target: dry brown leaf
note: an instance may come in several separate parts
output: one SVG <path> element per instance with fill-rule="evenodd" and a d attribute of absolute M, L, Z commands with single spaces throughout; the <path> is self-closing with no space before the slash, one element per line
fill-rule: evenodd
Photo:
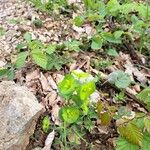
<path fill-rule="evenodd" d="M 26 82 L 29 82 L 35 79 L 39 79 L 40 78 L 40 74 L 39 70 L 36 70 L 32 72 L 28 72 L 26 76 Z"/>
<path fill-rule="evenodd" d="M 51 77 L 53 76 L 48 76 L 47 79 L 49 84 L 52 88 L 52 89 L 56 90 L 57 88 L 57 86 L 53 78 Z"/>
<path fill-rule="evenodd" d="M 39 79 L 41 83 L 43 91 L 49 92 L 47 91 L 52 91 L 52 90 L 49 84 L 47 79 L 46 78 L 43 74 L 42 72 L 40 73 L 41 75 Z"/>
<path fill-rule="evenodd" d="M 56 103 L 57 95 L 56 91 L 52 91 L 50 92 L 49 92 L 45 99 L 45 101 L 48 106 L 52 106 Z"/>
<path fill-rule="evenodd" d="M 53 131 L 49 133 L 45 141 L 45 145 L 43 149 L 42 147 L 42 150 L 50 150 L 51 148 L 51 146 L 55 136 L 55 131 L 53 129 Z"/>
<path fill-rule="evenodd" d="M 56 125 L 60 125 L 59 114 L 60 107 L 56 104 L 54 105 L 53 106 L 51 111 L 52 119 Z"/>

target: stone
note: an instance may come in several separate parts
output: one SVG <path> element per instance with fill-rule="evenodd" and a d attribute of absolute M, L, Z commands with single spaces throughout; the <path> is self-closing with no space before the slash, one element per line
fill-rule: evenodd
<path fill-rule="evenodd" d="M 44 109 L 42 105 L 38 103 L 37 99 L 36 98 L 26 87 L 20 86 L 11 81 L 4 81 L 0 83 L 0 150 L 25 150 L 27 145 L 29 144 L 29 137 L 34 133 L 35 127 L 37 120 L 41 114 L 42 113 L 44 112 Z"/>

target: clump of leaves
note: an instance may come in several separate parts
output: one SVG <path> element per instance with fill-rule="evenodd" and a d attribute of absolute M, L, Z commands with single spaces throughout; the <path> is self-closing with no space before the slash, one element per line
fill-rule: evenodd
<path fill-rule="evenodd" d="M 56 1 L 48 0 L 30 0 L 35 7 L 41 11 L 49 13 L 53 11 L 55 11 L 55 12 L 62 8 L 64 8 L 68 6 L 68 4 L 66 0 L 54 0 Z"/>
<path fill-rule="evenodd" d="M 83 129 L 81 132 L 81 125 L 84 130 L 86 129 L 90 130 L 93 129 L 94 126 L 92 124 L 91 118 L 95 117 L 97 115 L 91 115 L 95 113 L 96 112 L 92 109 L 89 110 L 90 106 L 91 108 L 90 101 L 90 95 L 94 93 L 96 89 L 95 84 L 95 80 L 93 76 L 80 70 L 74 70 L 69 74 L 65 75 L 64 79 L 58 84 L 58 91 L 61 97 L 62 96 L 64 98 L 65 102 L 64 106 L 60 109 L 59 114 L 61 119 L 64 123 L 65 127 L 63 128 L 67 128 L 67 126 L 70 126 L 70 128 L 74 130 L 76 137 L 77 135 L 80 139 L 84 134 L 84 133 Z M 66 136 L 69 136 L 66 134 L 64 138 L 64 145 L 66 142 Z M 65 129 L 64 133 L 68 133 L 66 130 L 68 129 Z M 75 130 L 72 128 L 76 128 L 76 130 Z"/>
<path fill-rule="evenodd" d="M 31 34 L 28 32 L 27 31 L 24 35 L 25 42 L 19 44 L 16 49 L 18 50 L 18 54 L 15 62 L 14 62 L 8 66 L 7 64 L 4 68 L 0 69 L 0 78 L 6 77 L 9 79 L 13 79 L 15 75 L 15 71 L 21 69 L 27 62 L 31 60 L 34 63 L 40 67 L 45 70 L 48 70 L 55 69 L 59 70 L 63 67 L 61 66 L 67 63 L 71 61 L 70 60 L 67 56 L 62 55 L 61 57 L 57 52 L 56 49 L 57 49 L 57 45 L 49 44 L 47 45 L 38 40 L 32 40 L 32 34 Z"/>
<path fill-rule="evenodd" d="M 43 24 L 42 22 L 43 21 L 37 18 L 34 20 L 33 19 L 33 24 L 36 26 L 34 27 L 41 28 Z"/>
<path fill-rule="evenodd" d="M 131 80 L 129 76 L 129 75 L 124 72 L 120 70 L 116 70 L 118 71 L 115 71 L 110 74 L 109 74 L 108 78 L 108 82 L 110 82 L 110 83 L 115 85 L 117 88 L 122 89 L 123 89 L 129 86 L 131 82 Z"/>

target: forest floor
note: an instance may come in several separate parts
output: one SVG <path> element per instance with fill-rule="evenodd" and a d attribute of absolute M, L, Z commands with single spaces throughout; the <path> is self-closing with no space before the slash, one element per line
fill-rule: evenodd
<path fill-rule="evenodd" d="M 118 109 L 122 106 L 125 107 L 126 112 L 130 112 L 135 113 L 139 112 L 147 114 L 148 112 L 146 105 L 136 99 L 135 95 L 144 89 L 144 87 L 148 87 L 150 83 L 150 57 L 139 52 L 134 49 L 135 47 L 129 42 L 119 47 L 119 50 L 115 57 L 107 54 L 103 49 L 98 50 L 90 50 L 88 46 L 89 42 L 82 50 L 76 51 L 69 51 L 65 50 L 61 55 L 60 51 L 58 54 L 69 58 L 66 63 L 62 64 L 61 68 L 57 70 L 58 69 L 53 68 L 47 71 L 42 69 L 30 61 L 25 64 L 25 66 L 15 72 L 14 81 L 18 84 L 27 86 L 32 93 L 37 97 L 38 101 L 44 105 L 46 112 L 39 118 L 34 135 L 31 139 L 29 144 L 26 150 L 37 149 L 43 149 L 48 133 L 43 132 L 41 127 L 43 116 L 49 115 L 50 118 L 55 125 L 59 125 L 60 122 L 58 113 L 63 102 L 62 98 L 59 97 L 57 89 L 57 85 L 66 73 L 76 69 L 80 69 L 93 75 L 101 79 L 101 80 L 96 83 L 98 96 L 96 98 L 100 100 L 107 105 L 114 106 Z M 75 26 L 72 22 L 72 18 L 78 14 L 83 14 L 83 5 L 77 4 L 78 10 L 74 12 L 74 9 L 66 10 L 62 11 L 61 13 L 51 14 L 44 13 L 38 10 L 27 1 L 17 0 L 0 0 L 0 69 L 15 62 L 17 57 L 18 51 L 16 48 L 18 44 L 24 42 L 24 33 L 30 32 L 32 36 L 32 40 L 38 39 L 45 44 L 59 44 L 74 39 L 80 41 L 86 37 L 90 38 L 96 31 L 91 22 L 87 22 L 81 27 Z M 102 126 L 100 121 L 95 121 L 95 128 L 90 132 L 86 133 L 84 137 L 88 143 L 93 143 L 93 150 L 114 150 L 116 145 L 115 141 L 118 136 L 116 121 L 113 118 L 108 126 Z M 129 75 L 134 84 L 132 84 L 124 90 L 123 101 L 119 102 L 116 100 L 121 90 L 107 82 L 108 78 L 108 75 L 117 70 L 121 70 Z M 41 27 L 37 27 L 33 22 L 36 18 L 43 22 Z M 115 25 L 111 22 L 105 26 L 105 31 L 110 30 Z M 85 145 L 84 141 L 81 140 L 80 147 L 81 150 L 88 149 Z M 52 149 L 58 150 L 60 149 L 59 145 L 52 145 Z M 5 77 L 1 80 L 7 80 Z M 59 58 L 55 60 L 57 62 Z"/>

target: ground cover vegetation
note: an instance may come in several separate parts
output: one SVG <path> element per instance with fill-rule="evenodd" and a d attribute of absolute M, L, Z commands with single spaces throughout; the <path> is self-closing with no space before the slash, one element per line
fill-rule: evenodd
<path fill-rule="evenodd" d="M 14 61 L 7 64 L 0 71 L 0 79 L 7 78 L 11 80 L 15 79 L 15 74 L 22 69 L 27 67 L 28 64 L 32 64 L 42 72 L 57 71 L 63 72 L 64 78 L 57 83 L 57 92 L 63 101 L 60 105 L 59 114 L 60 125 L 57 124 L 51 119 L 50 114 L 44 114 L 41 119 L 38 125 L 45 135 L 51 134 L 54 130 L 56 133 L 55 138 L 52 138 L 52 149 L 83 149 L 83 144 L 88 149 L 92 149 L 96 150 L 96 140 L 100 140 L 99 145 L 106 144 L 106 149 L 127 150 L 149 150 L 150 136 L 150 95 L 149 78 L 148 74 L 150 71 L 149 65 L 150 55 L 150 5 L 148 1 L 124 0 L 84 0 L 80 2 L 72 3 L 65 0 L 48 1 L 40 0 L 31 0 L 30 2 L 37 10 L 47 15 L 69 15 L 76 11 L 76 15 L 70 18 L 71 24 L 79 29 L 84 28 L 88 24 L 93 32 L 89 35 L 81 34 L 80 39 L 72 38 L 59 43 L 42 43 L 40 40 L 32 38 L 32 33 L 26 32 L 23 36 L 24 40 L 16 46 L 17 52 L 17 56 Z M 68 64 L 73 64 L 74 60 L 81 61 L 72 54 L 77 54 L 90 57 L 90 60 L 73 69 L 66 71 Z M 38 19 L 33 22 L 36 28 L 43 28 L 42 20 Z M 134 93 L 128 91 L 138 86 L 141 89 Z M 104 127 L 107 132 L 99 133 L 98 127 Z M 6 33 L 4 29 L 0 27 L 0 36 Z M 146 59 L 147 63 L 142 64 L 141 57 Z M 101 98 L 92 98 L 98 92 Z M 82 7 L 82 10 L 79 9 L 79 5 L 75 3 L 79 3 Z M 108 139 L 112 139 L 113 142 L 108 142 Z M 146 82 L 141 79 L 146 77 Z M 31 137 L 31 141 L 34 141 L 34 137 Z M 134 69 L 137 64 L 138 70 Z M 110 66 L 117 66 L 115 69 Z M 84 66 L 88 64 L 87 68 Z"/>

